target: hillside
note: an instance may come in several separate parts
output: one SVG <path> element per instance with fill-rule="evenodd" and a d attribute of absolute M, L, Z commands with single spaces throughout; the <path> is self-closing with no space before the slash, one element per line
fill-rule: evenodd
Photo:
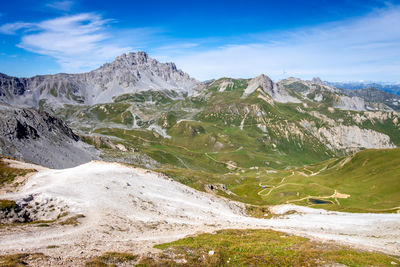
<path fill-rule="evenodd" d="M 398 191 L 400 184 L 400 149 L 387 149 L 385 150 L 365 150 L 343 158 L 330 160 L 316 164 L 280 171 L 274 171 L 262 169 L 247 171 L 242 175 L 245 179 L 244 185 L 227 184 L 229 189 L 240 196 L 254 194 L 247 198 L 253 202 L 270 205 L 288 203 L 334 210 L 365 212 L 400 212 L 400 198 Z"/>
<path fill-rule="evenodd" d="M 43 259 L 41 265 L 55 264 L 80 265 L 91 257 L 108 253 L 109 257 L 99 259 L 108 260 L 114 256 L 133 255 L 128 259 L 132 260 L 156 251 L 152 247 L 156 244 L 168 242 L 199 232 L 211 232 L 222 229 L 247 229 L 251 228 L 280 230 L 292 234 L 309 237 L 320 250 L 328 253 L 332 249 L 340 251 L 348 248 L 342 245 L 352 246 L 351 253 L 362 253 L 387 261 L 386 256 L 353 251 L 357 249 L 368 249 L 396 255 L 400 253 L 397 242 L 400 237 L 398 226 L 399 214 L 355 214 L 336 212 L 330 212 L 291 205 L 278 206 L 271 208 L 274 218 L 266 219 L 247 217 L 244 204 L 231 201 L 198 191 L 178 183 L 163 175 L 145 170 L 114 163 L 90 162 L 77 167 L 61 170 L 42 169 L 31 176 L 18 192 L 1 195 L 1 202 L 6 198 L 11 205 L 0 208 L 0 223 L 9 223 L 0 227 L 0 254 L 20 253 L 21 246 L 26 254 L 43 253 L 50 256 Z M 297 244 L 310 244 L 307 240 L 286 234 L 263 230 L 263 235 L 272 237 L 277 235 L 282 236 L 270 244 L 283 253 L 289 249 L 286 237 Z M 340 259 L 352 257 L 346 253 L 340 258 L 327 257 L 326 260 L 335 262 Z M 25 223 L 9 224 L 19 219 L 23 214 Z M 276 260 L 288 258 L 278 253 Z M 242 231 L 244 235 L 251 235 L 251 231 Z M 334 244 L 319 243 L 329 241 L 338 242 Z M 385 227 L 381 227 L 381 220 L 385 220 Z M 297 250 L 295 246 L 290 246 L 290 251 Z M 209 240 L 208 245 L 212 244 L 217 240 Z M 215 247 L 217 254 L 222 247 Z M 253 255 L 257 251 L 248 250 Z M 229 238 L 234 241 L 238 236 Z M 237 255 L 246 255 L 239 251 Z M 283 246 L 288 249 L 279 249 Z"/>
<path fill-rule="evenodd" d="M 4 155 L 53 168 L 65 168 L 75 166 L 97 158 L 98 153 L 95 148 L 81 141 L 79 137 L 61 120 L 48 114 L 47 112 L 30 109 L 18 108 L 6 105 L 0 104 L 0 155 Z"/>
<path fill-rule="evenodd" d="M 251 80 L 239 80 L 224 78 L 203 86 L 198 90 L 198 94 L 178 100 L 173 92 L 148 91 L 118 96 L 111 103 L 88 106 L 76 105 L 68 105 L 51 111 L 87 137 L 90 144 L 94 136 L 106 137 L 122 145 L 129 151 L 143 152 L 161 164 L 202 171 L 228 172 L 231 165 L 243 168 L 258 166 L 262 167 L 283 168 L 313 163 L 367 148 L 390 148 L 400 145 L 399 132 L 399 113 L 392 111 L 347 110 L 335 106 L 337 94 L 328 88 L 319 92 L 314 91 L 304 95 L 293 89 L 293 84 L 282 83 L 269 86 L 267 82 L 258 86 L 254 91 L 246 90 Z M 112 158 L 117 161 L 121 157 L 127 162 L 128 154 L 123 151 L 104 149 L 106 159 Z M 340 95 L 345 101 L 352 98 Z M 309 83 L 303 82 L 305 86 Z"/>

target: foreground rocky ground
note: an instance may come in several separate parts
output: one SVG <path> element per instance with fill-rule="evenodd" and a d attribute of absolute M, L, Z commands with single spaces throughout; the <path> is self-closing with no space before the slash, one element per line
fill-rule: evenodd
<path fill-rule="evenodd" d="M 41 168 L 28 179 L 18 191 L 3 194 L 0 198 L 14 201 L 15 205 L 3 212 L 0 230 L 0 254 L 31 253 L 42 253 L 51 257 L 37 260 L 38 265 L 55 265 L 59 264 L 76 265 L 84 264 L 85 259 L 110 251 L 127 252 L 141 255 L 158 252 L 153 246 L 160 243 L 170 242 L 191 235 L 225 229 L 247 229 L 252 228 L 277 230 L 292 234 L 308 237 L 314 240 L 349 245 L 355 248 L 382 252 L 393 255 L 400 255 L 400 214 L 366 214 L 331 212 L 292 205 L 273 206 L 270 211 L 275 215 L 268 219 L 255 218 L 247 216 L 244 205 L 192 189 L 174 181 L 167 177 L 144 169 L 134 168 L 119 164 L 93 161 L 70 169 L 56 170 Z M 35 166 L 29 165 L 30 169 Z"/>

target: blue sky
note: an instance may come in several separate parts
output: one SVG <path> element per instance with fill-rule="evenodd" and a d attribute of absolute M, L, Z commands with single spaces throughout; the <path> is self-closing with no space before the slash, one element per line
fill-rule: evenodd
<path fill-rule="evenodd" d="M 330 81 L 383 81 L 400 82 L 400 1 L 367 0 L 361 1 L 342 0 L 286 1 L 193 1 L 138 1 L 36 0 L 2 0 L 0 7 L 0 72 L 15 76 L 27 76 L 63 72 L 75 73 L 93 70 L 123 53 L 143 50 L 162 62 L 173 61 L 180 68 L 199 80 L 223 77 L 251 77 L 264 73 L 276 80 L 291 76 L 307 79 L 317 76 Z"/>

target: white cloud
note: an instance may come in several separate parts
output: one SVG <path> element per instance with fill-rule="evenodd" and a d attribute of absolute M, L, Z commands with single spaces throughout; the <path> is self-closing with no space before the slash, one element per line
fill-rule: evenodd
<path fill-rule="evenodd" d="M 71 1 L 53 1 L 48 3 L 47 2 L 46 6 L 51 8 L 63 11 L 70 11 L 73 5 L 73 2 Z"/>
<path fill-rule="evenodd" d="M 218 78 L 223 76 L 238 77 L 252 77 L 261 73 L 265 73 L 275 79 L 284 78 L 288 76 L 295 76 L 309 79 L 314 76 L 320 76 L 324 79 L 331 80 L 389 80 L 396 81 L 400 80 L 400 26 L 400 9 L 398 6 L 376 11 L 364 17 L 317 26 L 299 29 L 278 34 L 262 34 L 243 36 L 235 39 L 245 39 L 252 40 L 245 43 L 229 44 L 204 50 L 196 50 L 186 51 L 177 55 L 172 54 L 168 59 L 176 62 L 178 66 L 197 78 L 202 79 Z"/>
<path fill-rule="evenodd" d="M 35 25 L 31 23 L 20 22 L 16 22 L 14 23 L 8 23 L 1 26 L 0 27 L 0 33 L 5 34 L 11 35 L 16 34 L 17 31 L 23 29 L 29 28 Z"/>
<path fill-rule="evenodd" d="M 14 33 L 18 30 L 25 29 L 22 35 L 21 41 L 17 46 L 32 52 L 52 57 L 61 65 L 62 71 L 69 72 L 77 72 L 90 70 L 108 61 L 112 60 L 117 56 L 132 49 L 131 47 L 122 45 L 112 38 L 111 33 L 107 31 L 107 27 L 111 20 L 102 19 L 100 15 L 93 13 L 84 13 L 71 16 L 65 16 L 36 23 L 21 23 L 7 24 L 0 27 L 3 33 Z"/>

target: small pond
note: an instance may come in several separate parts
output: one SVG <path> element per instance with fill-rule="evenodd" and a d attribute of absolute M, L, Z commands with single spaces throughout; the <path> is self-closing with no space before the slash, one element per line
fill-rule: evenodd
<path fill-rule="evenodd" d="M 313 204 L 333 204 L 332 202 L 328 200 L 324 200 L 313 198 L 309 198 L 308 201 Z"/>

